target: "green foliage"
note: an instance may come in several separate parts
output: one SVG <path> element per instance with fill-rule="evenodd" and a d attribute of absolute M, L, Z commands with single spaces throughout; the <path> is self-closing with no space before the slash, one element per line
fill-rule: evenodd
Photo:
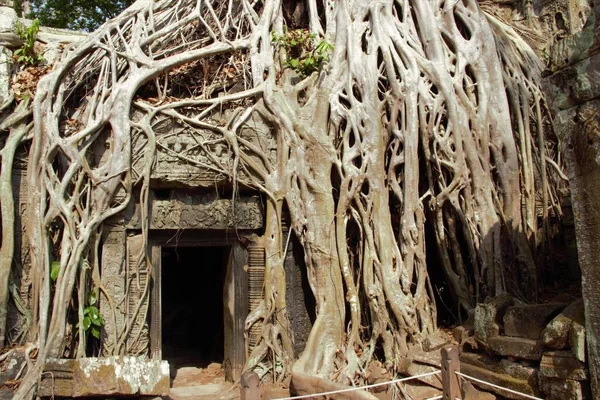
<path fill-rule="evenodd" d="M 117 16 L 124 9 L 132 4 L 134 0 L 33 0 L 31 4 L 32 11 L 30 17 L 39 18 L 43 25 L 52 27 L 86 31 L 92 32 L 103 23 L 108 20 Z"/>
<path fill-rule="evenodd" d="M 60 262 L 58 261 L 53 261 L 51 264 L 51 269 L 50 276 L 53 282 L 55 282 L 58 277 L 60 270 Z"/>
<path fill-rule="evenodd" d="M 83 316 L 82 325 L 84 330 L 87 334 L 91 333 L 96 339 L 100 338 L 101 327 L 104 325 L 104 321 L 96 305 L 97 303 L 97 295 L 93 290 L 88 297 L 88 303 L 83 312 L 84 318 Z M 76 326 L 79 327 L 79 324 Z"/>
<path fill-rule="evenodd" d="M 35 66 L 43 61 L 43 55 L 37 55 L 35 51 L 35 44 L 40 25 L 40 21 L 38 19 L 34 19 L 29 27 L 25 27 L 20 21 L 17 22 L 16 27 L 16 33 L 24 42 L 23 46 L 14 52 L 14 54 L 18 63 L 27 66 Z"/>
<path fill-rule="evenodd" d="M 315 46 L 316 36 L 303 29 L 299 29 L 286 32 L 282 36 L 273 33 L 272 38 L 273 43 L 286 50 L 287 55 L 286 66 L 294 70 L 302 76 L 309 76 L 314 72 L 319 70 L 322 66 L 329 58 L 329 54 L 333 49 L 333 45 L 321 39 Z"/>

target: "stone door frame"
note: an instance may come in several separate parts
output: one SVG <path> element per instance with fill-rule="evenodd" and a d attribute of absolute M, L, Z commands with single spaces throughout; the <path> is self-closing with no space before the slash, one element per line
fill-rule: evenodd
<path fill-rule="evenodd" d="M 246 351 L 244 335 L 245 320 L 248 314 L 248 282 L 247 271 L 248 255 L 246 247 L 238 239 L 239 232 L 220 230 L 193 230 L 177 233 L 155 230 L 151 230 L 149 236 L 152 266 L 152 282 L 149 314 L 150 354 L 152 358 L 162 359 L 162 296 L 161 275 L 162 271 L 161 258 L 163 247 L 230 247 L 230 253 L 224 285 L 223 292 L 224 297 L 223 312 L 228 311 L 228 303 L 233 305 L 231 326 L 224 326 L 224 364 L 226 376 L 230 381 L 239 379 L 246 360 Z M 233 296 L 228 298 L 224 296 Z"/>

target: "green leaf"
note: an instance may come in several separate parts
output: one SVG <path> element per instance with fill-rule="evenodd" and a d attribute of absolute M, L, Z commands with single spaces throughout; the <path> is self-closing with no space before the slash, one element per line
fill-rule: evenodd
<path fill-rule="evenodd" d="M 94 306 L 90 306 L 88 307 L 89 311 L 89 315 L 92 321 L 97 321 L 99 318 L 99 310 Z"/>
<path fill-rule="evenodd" d="M 290 62 L 288 62 L 291 67 L 295 69 L 296 68 L 298 67 L 299 63 L 299 59 L 295 58 L 292 59 L 288 61 Z"/>
<path fill-rule="evenodd" d="M 86 332 L 90 327 L 91 325 L 91 321 L 90 318 L 86 316 L 86 317 L 83 318 L 83 327 Z"/>
<path fill-rule="evenodd" d="M 95 305 L 97 301 L 97 294 L 93 291 L 91 291 L 89 295 L 88 302 L 91 306 Z"/>
<path fill-rule="evenodd" d="M 50 276 L 53 282 L 57 280 L 60 270 L 60 263 L 59 261 L 55 261 L 51 263 L 51 269 Z M 18 61 L 21 62 L 21 60 Z"/>
<path fill-rule="evenodd" d="M 307 75 L 311 74 L 313 72 L 317 69 L 316 66 L 316 60 L 312 57 L 308 57 L 303 63 L 302 68 L 303 72 Z"/>
<path fill-rule="evenodd" d="M 93 326 L 91 329 L 91 332 L 93 336 L 97 339 L 100 339 L 100 329 Z"/>

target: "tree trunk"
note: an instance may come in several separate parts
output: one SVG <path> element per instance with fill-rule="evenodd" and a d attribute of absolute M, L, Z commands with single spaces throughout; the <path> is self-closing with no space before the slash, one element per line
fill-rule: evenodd
<path fill-rule="evenodd" d="M 563 127 L 567 133 L 567 164 L 575 221 L 575 227 L 577 239 L 577 249 L 582 280 L 582 292 L 585 311 L 587 345 L 590 376 L 594 398 L 600 398 L 600 241 L 600 212 L 598 207 L 600 196 L 600 112 L 600 100 L 595 100 L 578 107 L 563 111 L 568 117 L 563 116 Z"/>
<path fill-rule="evenodd" d="M 304 391 L 364 383 L 369 364 L 379 357 L 392 374 L 402 357 L 421 348 L 426 337 L 436 329 L 436 310 L 427 268 L 425 234 L 426 217 L 432 215 L 437 244 L 452 291 L 463 309 L 471 310 L 477 295 L 491 295 L 516 287 L 523 262 L 531 270 L 529 241 L 535 227 L 520 230 L 521 222 L 536 213 L 531 199 L 540 188 L 534 178 L 522 185 L 519 176 L 537 177 L 533 169 L 547 157 L 543 133 L 539 142 L 531 140 L 531 125 L 542 119 L 540 108 L 529 108 L 541 74 L 534 54 L 510 27 L 483 14 L 477 1 L 397 0 L 366 1 L 346 0 L 307 0 L 300 5 L 280 0 L 249 1 L 139 0 L 116 19 L 110 21 L 67 56 L 40 82 L 35 103 L 35 133 L 28 172 L 32 191 L 29 219 L 34 277 L 33 294 L 39 302 L 34 329 L 40 348 L 36 368 L 29 373 L 15 398 L 31 393 L 46 356 L 60 356 L 65 348 L 67 316 L 72 309 L 80 269 L 89 261 L 93 238 L 107 218 L 123 210 L 133 195 L 147 213 L 150 178 L 157 152 L 157 129 L 166 122 L 182 127 L 178 133 L 197 140 L 202 157 L 181 149 L 167 149 L 171 157 L 231 177 L 235 196 L 240 183 L 264 194 L 268 208 L 264 235 L 256 239 L 266 250 L 264 299 L 246 319 L 246 331 L 261 321 L 261 338 L 245 365 L 281 381 L 292 371 L 293 383 Z M 296 362 L 286 313 L 284 256 L 286 247 L 281 218 L 287 208 L 292 230 L 303 246 L 309 282 L 316 301 L 317 317 L 302 356 Z M 267 143 L 248 138 L 253 118 L 262 118 L 269 127 Z M 60 260 L 60 272 L 55 284 L 48 279 L 51 261 Z M 212 154 L 216 144 L 231 149 L 231 160 Z M 94 147 L 103 149 L 105 157 L 96 164 L 90 155 Z M 147 243 L 148 221 L 142 216 L 142 233 Z M 527 201 L 521 203 L 520 192 L 527 185 Z M 517 94 L 510 103 L 505 86 Z M 184 79 L 185 92 L 172 82 Z"/>

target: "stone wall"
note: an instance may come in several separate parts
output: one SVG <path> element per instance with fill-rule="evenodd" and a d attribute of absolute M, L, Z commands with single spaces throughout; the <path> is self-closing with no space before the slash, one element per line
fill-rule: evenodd
<path fill-rule="evenodd" d="M 557 134 L 564 144 L 575 219 L 579 263 L 581 267 L 583 300 L 586 317 L 587 340 L 591 381 L 595 397 L 600 398 L 600 294 L 600 216 L 598 212 L 600 193 L 600 0 L 591 0 L 589 4 L 591 13 L 580 31 L 573 32 L 551 46 L 549 69 L 545 84 L 545 90 L 551 107 L 555 114 L 555 126 Z"/>
<path fill-rule="evenodd" d="M 552 400 L 570 399 L 574 400 L 591 399 L 590 388 L 590 373 L 588 368 L 585 344 L 586 331 L 582 299 L 569 302 L 556 302 L 534 305 L 524 305 L 507 295 L 498 297 L 477 305 L 472 326 L 466 325 L 454 329 L 454 336 L 460 346 L 461 371 L 466 374 L 520 392 Z M 499 396 L 518 399 L 510 393 L 482 386 L 483 390 L 491 390 Z"/>
<path fill-rule="evenodd" d="M 590 376 L 587 363 L 585 344 L 585 323 L 582 300 L 578 299 L 569 303 L 559 302 L 529 305 L 521 304 L 510 296 L 501 296 L 477 305 L 473 326 L 455 330 L 456 338 L 460 343 L 461 351 L 461 370 L 467 374 L 509 388 L 525 393 L 543 397 L 549 400 L 578 399 L 591 399 L 589 382 Z M 499 390 L 497 394 L 512 398 Z"/>

